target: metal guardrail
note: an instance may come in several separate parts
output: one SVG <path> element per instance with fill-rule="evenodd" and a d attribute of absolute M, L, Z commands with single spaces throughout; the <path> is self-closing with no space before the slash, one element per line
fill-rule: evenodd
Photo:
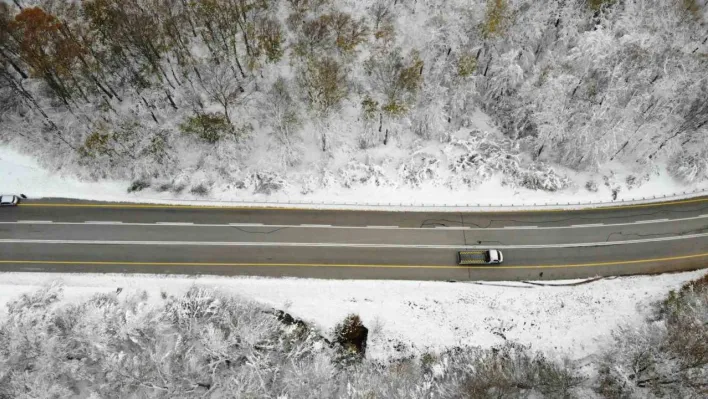
<path fill-rule="evenodd" d="M 381 202 L 358 202 L 298 201 L 284 200 L 266 201 L 238 200 L 226 201 L 202 199 L 150 198 L 142 197 L 142 199 L 157 202 L 172 201 L 176 203 L 217 204 L 227 206 L 231 205 L 250 206 L 294 207 L 311 208 L 315 206 L 330 208 L 377 208 L 398 209 L 402 208 L 437 209 L 449 209 L 453 208 L 474 210 L 507 208 L 530 209 L 569 209 L 601 207 L 625 204 L 637 204 L 684 199 L 696 197 L 708 196 L 708 190 L 701 190 L 695 189 L 691 191 L 684 191 L 679 193 L 639 197 L 628 199 L 621 199 L 609 201 L 569 202 L 553 202 L 521 204 L 467 203 L 454 203 L 432 204 L 409 202 L 411 203 Z"/>

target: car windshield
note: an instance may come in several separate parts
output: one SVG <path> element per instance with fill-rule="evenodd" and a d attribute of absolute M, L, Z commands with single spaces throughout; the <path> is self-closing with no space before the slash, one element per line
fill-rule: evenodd
<path fill-rule="evenodd" d="M 485 254 L 485 262 L 489 263 L 491 259 L 490 256 L 490 251 L 487 251 Z"/>

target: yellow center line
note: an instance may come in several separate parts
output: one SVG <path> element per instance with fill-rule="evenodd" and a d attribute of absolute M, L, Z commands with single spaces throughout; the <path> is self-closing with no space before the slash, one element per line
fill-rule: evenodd
<path fill-rule="evenodd" d="M 375 264 L 336 264 L 314 263 L 242 263 L 220 262 L 141 262 L 127 261 L 123 262 L 117 261 L 51 261 L 29 260 L 0 260 L 0 264 L 31 264 L 54 265 L 98 265 L 151 266 L 209 266 L 232 267 L 278 267 L 349 268 L 429 269 L 535 269 L 558 268 L 593 267 L 660 262 L 665 262 L 708 257 L 708 252 L 699 254 L 670 257 L 633 260 L 572 264 L 540 265 L 498 266 L 463 266 L 441 265 L 397 265 Z"/>
<path fill-rule="evenodd" d="M 373 205 L 362 205 L 362 209 L 352 209 L 322 208 L 320 209 L 303 207 L 257 206 L 231 206 L 209 205 L 133 204 L 122 204 L 116 203 L 110 204 L 84 204 L 62 203 L 20 203 L 19 206 L 28 207 L 56 207 L 79 208 L 112 208 L 135 209 L 193 209 L 197 210 L 201 209 L 206 210 L 220 209 L 227 210 L 274 210 L 297 211 L 336 211 L 353 212 L 357 211 L 372 212 L 390 212 L 390 209 L 368 209 Z M 481 211 L 475 213 L 528 213 L 590 211 L 614 209 L 620 209 L 643 208 L 694 203 L 708 202 L 708 197 L 662 202 L 655 202 L 642 204 L 608 205 L 575 209 L 559 209 L 561 208 L 547 209 Z M 432 209 L 428 212 L 433 212 L 440 211 L 439 209 Z M 558 206 L 569 206 L 567 205 L 559 204 Z M 457 208 L 465 208 L 463 205 Z M 584 206 L 589 204 L 578 205 Z"/>

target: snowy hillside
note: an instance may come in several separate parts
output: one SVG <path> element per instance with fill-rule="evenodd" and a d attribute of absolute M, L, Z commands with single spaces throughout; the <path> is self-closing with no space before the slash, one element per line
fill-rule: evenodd
<path fill-rule="evenodd" d="M 643 185 L 690 190 L 708 180 L 708 8 L 703 0 L 679 1 L 649 0 L 573 0 L 557 2 L 510 0 L 250 0 L 222 1 L 90 0 L 79 2 L 56 0 L 17 0 L 0 3 L 0 144 L 39 159 L 45 167 L 79 179 L 121 181 L 129 191 L 174 197 L 319 199 L 331 196 L 355 200 L 379 195 L 382 201 L 414 196 L 436 199 L 474 190 L 524 202 L 535 196 L 529 192 L 560 193 L 567 198 L 590 196 L 605 200 L 633 196 L 629 191 Z"/>
<path fill-rule="evenodd" d="M 629 277 L 583 282 L 555 282 L 553 286 L 524 283 L 471 283 L 336 281 L 285 279 L 110 275 L 100 276 L 65 274 L 58 283 L 56 274 L 5 273 L 0 285 L 0 397 L 195 397 L 362 398 L 601 398 L 704 397 L 708 364 L 705 317 L 708 301 L 708 281 L 702 271 L 658 276 Z"/>

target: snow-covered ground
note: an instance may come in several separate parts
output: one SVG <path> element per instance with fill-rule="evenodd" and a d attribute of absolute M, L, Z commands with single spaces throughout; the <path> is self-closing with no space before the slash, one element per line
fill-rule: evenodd
<path fill-rule="evenodd" d="M 462 187 L 454 190 L 431 183 L 415 187 L 391 185 L 387 186 L 361 185 L 354 188 L 332 187 L 326 190 L 317 190 L 307 194 L 301 194 L 296 186 L 267 195 L 224 187 L 212 191 L 210 197 L 198 197 L 186 191 L 179 195 L 169 192 L 162 193 L 149 189 L 139 192 L 127 193 L 130 181 L 83 181 L 78 178 L 46 169 L 35 159 L 7 146 L 0 146 L 0 193 L 22 193 L 31 198 L 60 197 L 109 201 L 164 202 L 196 201 L 203 204 L 217 204 L 221 202 L 233 202 L 262 203 L 267 202 L 359 205 L 404 206 L 493 206 L 504 205 L 529 206 L 545 204 L 566 204 L 611 202 L 613 186 L 603 185 L 601 176 L 612 173 L 614 182 L 624 183 L 630 174 L 620 164 L 610 165 L 595 174 L 564 172 L 574 180 L 573 187 L 555 192 L 510 187 L 502 183 L 500 175 L 471 188 Z M 628 190 L 624 185 L 617 195 L 617 201 L 641 200 L 647 198 L 698 193 L 708 190 L 708 180 L 689 188 L 677 182 L 665 173 L 654 175 L 637 187 Z M 599 182 L 596 193 L 586 190 L 583 185 L 593 179 Z"/>
<path fill-rule="evenodd" d="M 467 345 L 488 348 L 508 340 L 524 344 L 550 355 L 565 355 L 580 361 L 605 346 L 612 330 L 622 325 L 640 325 L 649 314 L 651 303 L 665 297 L 668 291 L 703 275 L 705 271 L 683 273 L 606 279 L 580 284 L 561 286 L 540 286 L 518 282 L 478 283 L 408 282 L 404 281 L 334 281 L 307 279 L 278 279 L 258 278 L 159 276 L 17 273 L 0 273 L 0 319 L 6 314 L 5 304 L 11 299 L 57 280 L 64 284 L 65 301 L 80 301 L 100 292 L 107 293 L 123 288 L 118 297 L 145 290 L 151 301 L 162 301 L 161 293 L 182 294 L 195 284 L 242 296 L 288 312 L 329 331 L 349 313 L 358 313 L 370 331 L 367 353 L 374 359 L 388 359 L 439 351 L 445 348 Z"/>

